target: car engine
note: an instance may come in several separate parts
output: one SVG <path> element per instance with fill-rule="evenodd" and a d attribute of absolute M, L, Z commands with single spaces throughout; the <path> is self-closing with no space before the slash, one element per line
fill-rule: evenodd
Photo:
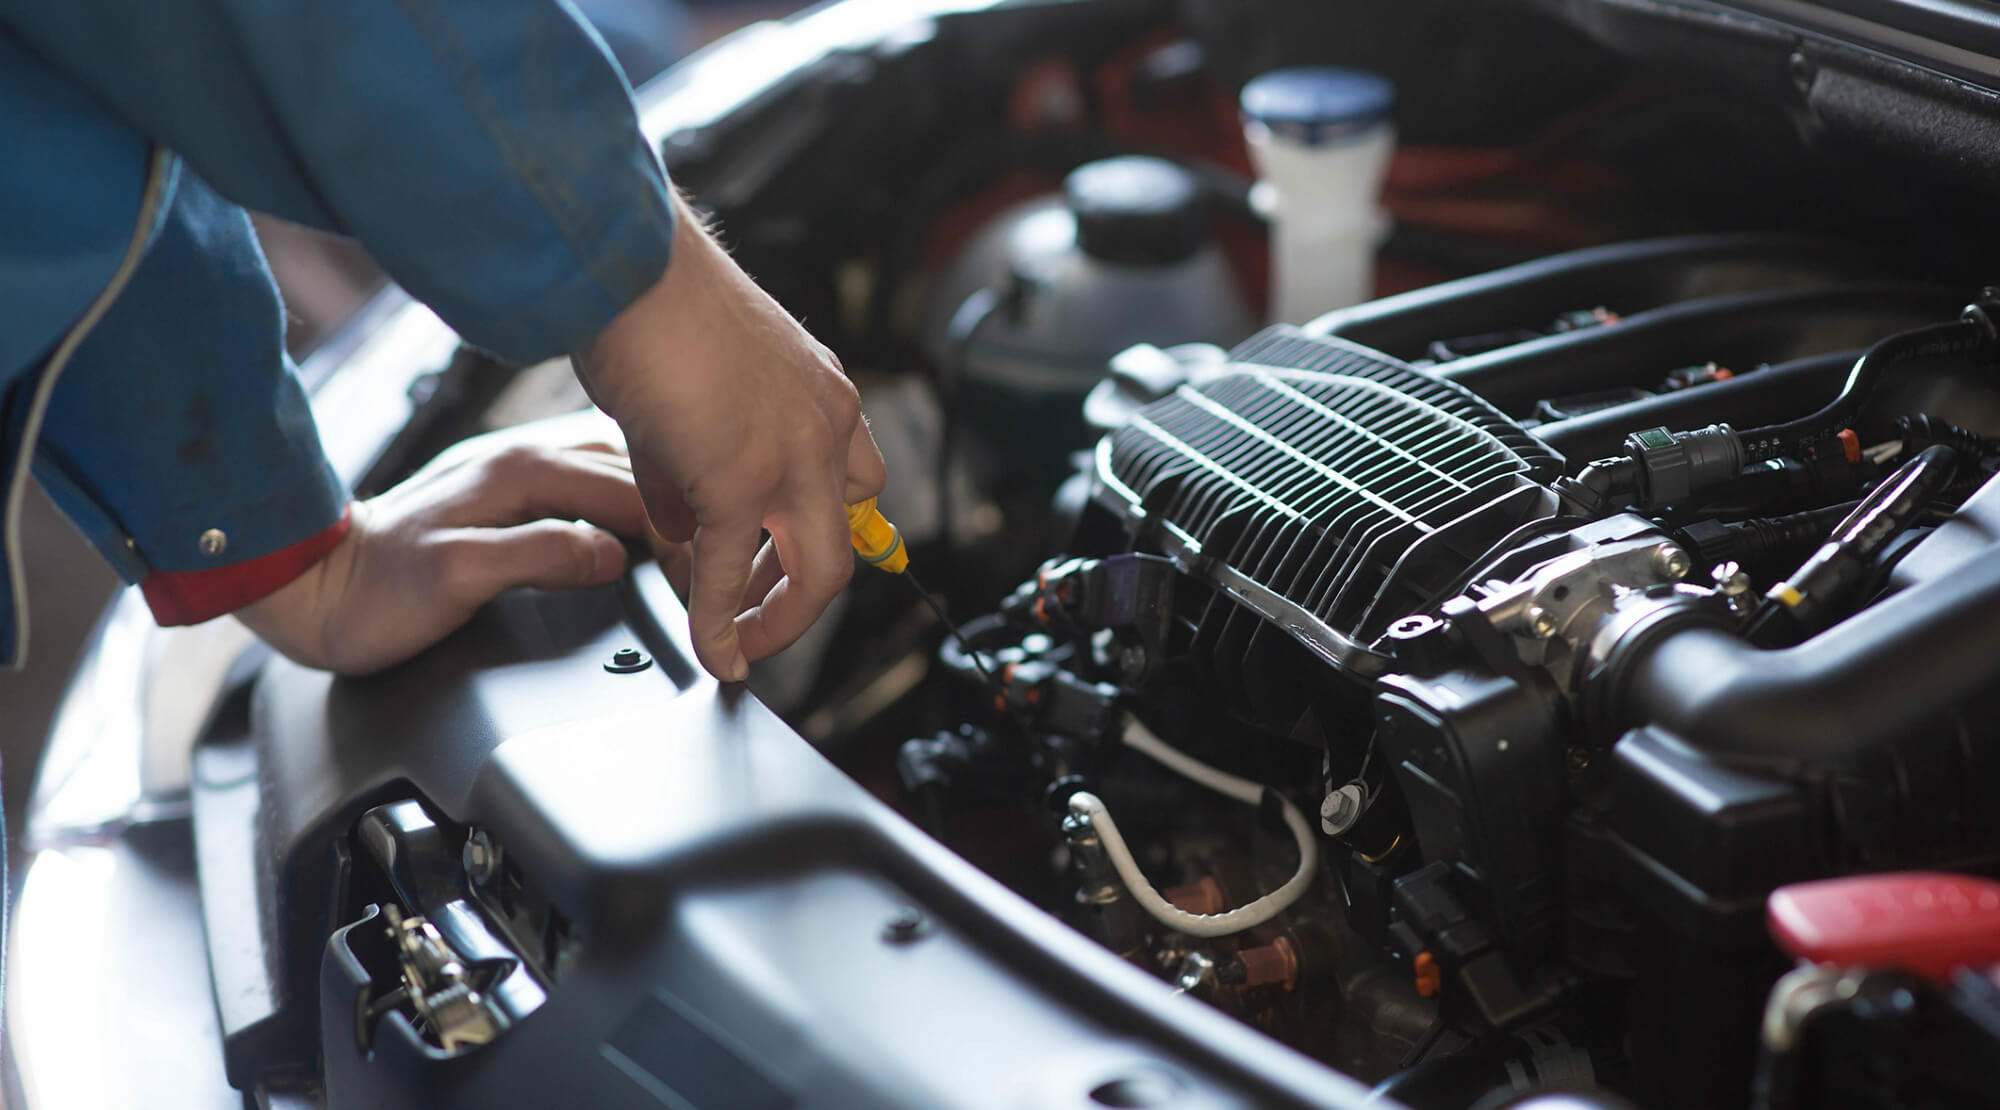
<path fill-rule="evenodd" d="M 1974 644 L 1994 611 L 1985 514 L 2000 503 L 1993 443 L 1959 425 L 1992 400 L 1995 333 L 1984 295 L 1849 281 L 1824 244 L 1749 236 L 1655 241 L 1579 252 L 1266 331 L 1232 350 L 1136 348 L 1121 355 L 1106 387 L 1130 407 L 1077 480 L 1090 490 L 1071 543 L 944 656 L 972 681 L 989 672 L 995 711 L 902 750 L 902 780 L 921 796 L 1037 798 L 1076 880 L 1069 919 L 1127 959 L 1414 1105 L 1464 1106 L 1525 1076 L 1641 1090 L 1657 1105 L 1723 1105 L 1749 1080 L 1764 996 L 1784 966 L 1762 934 L 1765 899 L 1784 884 L 1870 870 L 1991 867 L 2000 841 L 1978 798 L 1992 767 L 1975 736 L 1994 676 Z M 1865 354 L 1793 356 L 1833 332 L 1869 336 Z M 1286 831 L 1314 812 L 1313 835 Z"/>
<path fill-rule="evenodd" d="M 141 1103 L 310 1108 L 1380 1106 L 1413 1110 L 1978 1107 L 2000 1092 L 2000 652 L 2000 304 L 1990 188 L 2000 169 L 2000 34 L 1988 10 L 1955 0 L 1412 0 L 1396 5 L 1265 0 L 842 0 L 733 33 L 638 90 L 641 124 L 735 255 L 849 370 L 893 476 L 879 503 L 910 563 L 900 576 L 866 564 L 813 631 L 735 686 L 700 671 L 669 570 L 643 556 L 611 587 L 504 595 L 440 645 L 381 675 L 337 679 L 275 658 L 232 624 L 158 630 L 131 594 L 113 604 L 78 667 L 40 768 L 7 976 L 8 1057 L 27 1110 Z M 392 289 L 301 363 L 332 462 L 361 496 L 386 489 L 465 437 L 594 417 L 566 362 L 504 366 Z M 1343 139 L 1342 182 L 1300 207 L 1271 160 L 1292 132 Z M 1305 120 L 1289 86 L 1255 83 L 1300 68 L 1319 71 Z"/>

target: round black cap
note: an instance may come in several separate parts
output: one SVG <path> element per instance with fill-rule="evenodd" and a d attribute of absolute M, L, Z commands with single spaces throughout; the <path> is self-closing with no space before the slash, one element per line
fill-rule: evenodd
<path fill-rule="evenodd" d="M 1065 184 L 1066 203 L 1075 216 L 1078 246 L 1091 257 L 1111 263 L 1140 266 L 1173 264 L 1191 257 L 1207 239 L 1208 223 L 1200 187 L 1191 173 L 1167 160 L 1141 156 L 1125 156 L 1086 164 L 1069 174 Z"/>

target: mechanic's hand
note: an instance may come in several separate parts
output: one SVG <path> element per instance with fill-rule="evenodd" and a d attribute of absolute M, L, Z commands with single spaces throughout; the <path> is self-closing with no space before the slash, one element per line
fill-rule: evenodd
<path fill-rule="evenodd" d="M 730 260 L 682 203 L 673 260 L 663 278 L 619 315 L 575 360 L 581 382 L 624 431 L 637 483 L 654 527 L 668 541 L 693 541 L 689 609 L 693 645 L 703 665 L 718 678 L 734 682 L 747 676 L 748 662 L 784 649 L 811 625 L 851 576 L 853 563 L 844 505 L 879 493 L 885 481 L 883 460 L 860 416 L 858 397 L 836 358 Z"/>
<path fill-rule="evenodd" d="M 616 444 L 615 430 L 564 419 L 465 441 L 381 496 L 354 504 L 351 530 L 321 562 L 276 592 L 235 615 L 281 653 L 303 664 L 345 674 L 367 674 L 403 661 L 458 628 L 486 601 L 513 587 L 587 587 L 615 579 L 625 567 L 625 550 L 613 533 L 638 537 L 650 534 L 629 464 Z"/>

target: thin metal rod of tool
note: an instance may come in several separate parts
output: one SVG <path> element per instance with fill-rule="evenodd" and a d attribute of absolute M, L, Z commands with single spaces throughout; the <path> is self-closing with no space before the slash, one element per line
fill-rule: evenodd
<path fill-rule="evenodd" d="M 1005 690 L 987 667 L 978 652 L 947 614 L 939 599 L 921 584 L 915 575 L 906 569 L 901 575 L 936 616 L 969 659 L 974 667 L 994 692 L 1004 700 Z"/>
<path fill-rule="evenodd" d="M 1006 688 L 999 682 L 959 628 L 949 617 L 940 601 L 909 570 L 908 551 L 897 528 L 880 512 L 876 499 L 872 497 L 846 507 L 853 547 L 859 557 L 867 564 L 907 580 L 912 588 L 939 620 L 966 655 L 1003 708 L 1007 707 Z"/>

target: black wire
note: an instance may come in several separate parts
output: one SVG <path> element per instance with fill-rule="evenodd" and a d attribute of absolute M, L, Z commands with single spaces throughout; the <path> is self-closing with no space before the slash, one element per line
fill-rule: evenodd
<path fill-rule="evenodd" d="M 1907 458 L 1929 446 L 1940 445 L 1951 447 L 1965 460 L 1982 460 L 2000 457 L 2000 442 L 1927 414 L 1915 414 L 1897 418 L 1896 427 L 1903 440 L 1903 453 Z"/>
<path fill-rule="evenodd" d="M 1883 550 L 1932 504 L 1935 495 L 1955 478 L 1959 462 L 1957 452 L 1949 446 L 1935 445 L 1926 448 L 1882 481 L 1832 531 L 1818 551 L 1784 581 L 1802 596 L 1788 605 L 1769 598 L 1746 626 L 1745 633 L 1754 643 L 1767 643 L 1782 631 L 1811 635 L 1823 628 L 1835 605 L 1845 602 L 1866 579 L 1868 567 Z"/>
<path fill-rule="evenodd" d="M 1440 1017 L 1429 1026 L 1399 1063 L 1399 1070 L 1406 1070 L 1415 1066 L 1433 1049 L 1449 1026 L 1445 1017 Z"/>
<path fill-rule="evenodd" d="M 954 312 L 948 324 L 945 355 L 938 365 L 936 379 L 940 416 L 936 503 L 943 549 L 950 553 L 955 547 L 951 469 L 957 447 L 960 395 L 969 371 L 972 345 L 979 332 L 997 312 L 1018 300 L 1019 285 L 1007 292 L 991 286 L 976 289 Z"/>
<path fill-rule="evenodd" d="M 1800 419 L 1741 432 L 1748 462 L 1754 463 L 1781 456 L 1796 456 L 1806 448 L 1850 425 L 1870 396 L 1885 369 L 1914 361 L 1942 357 L 1962 357 L 1990 349 L 1994 340 L 1983 315 L 1975 318 L 1969 308 L 1968 315 L 1960 320 L 1891 335 L 1868 348 L 1855 363 L 1839 395 L 1819 410 Z"/>

